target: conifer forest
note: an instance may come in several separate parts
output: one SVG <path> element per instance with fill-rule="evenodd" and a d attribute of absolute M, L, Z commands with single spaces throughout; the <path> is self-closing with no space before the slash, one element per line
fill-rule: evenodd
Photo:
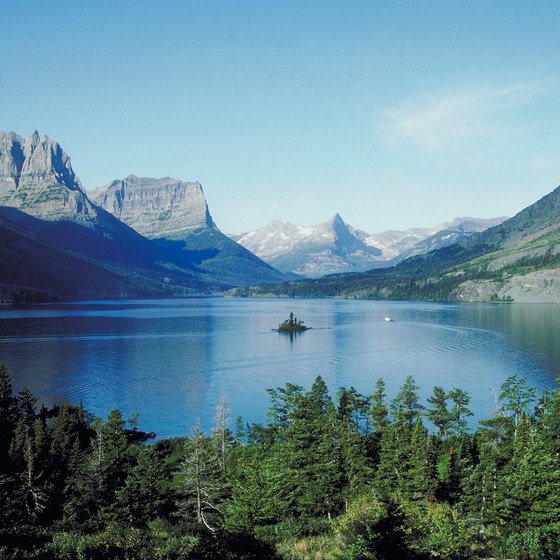
<path fill-rule="evenodd" d="M 217 405 L 214 429 L 206 434 L 196 425 L 186 437 L 160 441 L 139 429 L 137 418 L 127 419 L 116 409 L 105 419 L 95 418 L 77 402 L 42 408 L 29 387 L 15 393 L 8 369 L 0 365 L 0 558 L 9 560 L 176 559 L 380 560 L 385 559 L 503 559 L 532 560 L 560 558 L 560 389 L 538 395 L 520 376 L 510 376 L 496 393 L 495 414 L 476 424 L 469 409 L 470 396 L 460 388 L 435 387 L 423 403 L 414 377 L 408 377 L 396 395 L 387 396 L 383 379 L 372 380 L 371 395 L 361 395 L 353 388 L 339 388 L 334 399 L 320 376 L 308 389 L 291 383 L 269 390 L 270 408 L 263 424 L 247 424 L 240 418 L 232 421 L 224 399 Z"/>

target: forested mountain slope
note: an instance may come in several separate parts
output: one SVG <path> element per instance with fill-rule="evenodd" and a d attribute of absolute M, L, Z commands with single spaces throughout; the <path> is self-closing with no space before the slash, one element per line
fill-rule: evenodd
<path fill-rule="evenodd" d="M 374 298 L 475 301 L 560 301 L 560 187 L 508 220 L 483 232 L 475 234 L 455 244 L 421 255 L 413 257 L 394 267 L 384 270 L 374 270 L 366 273 L 334 275 L 315 280 L 286 283 L 275 287 L 274 293 L 295 296 L 359 297 Z"/>

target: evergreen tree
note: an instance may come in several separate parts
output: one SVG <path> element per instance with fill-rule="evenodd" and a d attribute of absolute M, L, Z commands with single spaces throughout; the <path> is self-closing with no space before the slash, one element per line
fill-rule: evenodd
<path fill-rule="evenodd" d="M 545 394 L 541 399 L 539 407 L 539 419 L 538 428 L 541 434 L 543 443 L 549 453 L 555 456 L 560 456 L 560 390 L 556 389 Z M 556 381 L 560 382 L 560 378 Z"/>
<path fill-rule="evenodd" d="M 0 475 L 5 474 L 9 472 L 9 451 L 14 431 L 19 419 L 17 401 L 13 394 L 12 382 L 5 365 L 0 363 Z"/>
<path fill-rule="evenodd" d="M 447 396 L 443 388 L 439 386 L 434 386 L 432 395 L 426 401 L 432 406 L 426 412 L 426 416 L 430 422 L 434 425 L 437 434 L 441 436 L 443 439 L 447 439 L 452 421 L 450 412 L 447 407 Z"/>
<path fill-rule="evenodd" d="M 416 500 L 423 500 L 434 495 L 436 487 L 436 462 L 437 454 L 434 443 L 434 439 L 430 436 L 423 424 L 421 417 L 418 417 L 412 431 L 410 445 L 410 466 L 402 480 L 401 492 Z"/>
<path fill-rule="evenodd" d="M 469 396 L 463 389 L 455 388 L 447 393 L 447 398 L 453 403 L 449 413 L 450 424 L 449 428 L 455 436 L 462 437 L 467 433 L 467 418 L 474 415 L 468 407 L 470 400 Z"/>
<path fill-rule="evenodd" d="M 407 376 L 404 383 L 401 387 L 399 392 L 390 405 L 390 409 L 396 424 L 404 426 L 413 427 L 424 408 L 419 399 L 418 392 L 419 388 L 416 384 L 412 376 Z"/>
<path fill-rule="evenodd" d="M 431 493 L 433 476 L 432 472 L 435 468 L 427 432 L 422 424 L 421 413 L 423 406 L 419 403 L 418 389 L 413 378 L 409 376 L 392 402 L 390 407 L 394 420 L 382 433 L 379 462 L 375 478 L 377 488 L 384 497 L 395 495 L 417 499 Z"/>
<path fill-rule="evenodd" d="M 533 430 L 529 434 L 529 439 L 520 452 L 521 456 L 512 478 L 515 493 L 519 502 L 519 514 L 521 523 L 528 527 L 538 529 L 546 538 L 548 543 L 554 542 L 556 555 L 560 549 L 560 503 L 558 499 L 560 495 L 560 462 L 558 458 L 547 453 L 544 443 L 539 433 Z"/>
<path fill-rule="evenodd" d="M 227 485 L 222 473 L 220 459 L 211 440 L 205 437 L 198 424 L 193 428 L 191 436 L 185 445 L 185 456 L 179 471 L 185 496 L 180 500 L 178 505 L 188 516 L 193 515 L 197 523 L 204 526 L 212 532 L 216 532 L 221 523 L 222 511 L 222 503 L 227 496 Z"/>
<path fill-rule="evenodd" d="M 289 383 L 283 387 L 279 387 L 275 389 L 267 389 L 271 402 L 268 413 L 268 425 L 272 438 L 282 440 L 283 434 L 288 427 L 293 418 L 296 405 L 303 392 L 303 387 Z"/>
<path fill-rule="evenodd" d="M 285 484 L 282 479 L 285 474 L 276 468 L 277 466 L 270 451 L 258 446 L 253 446 L 244 450 L 240 457 L 235 475 L 230 480 L 232 491 L 231 497 L 224 506 L 225 516 L 225 526 L 229 529 L 240 532 L 253 532 L 260 527 L 276 523 L 284 518 L 289 508 L 290 496 L 286 497 L 284 493 Z"/>
<path fill-rule="evenodd" d="M 348 496 L 356 496 L 364 491 L 368 485 L 373 472 L 368 463 L 366 445 L 366 439 L 368 435 L 368 425 L 366 420 L 368 412 L 368 399 L 357 393 L 353 386 L 348 390 L 343 387 L 338 391 L 337 396 L 338 405 L 337 410 L 337 437 L 341 461 L 343 481 L 342 485 L 345 489 L 344 494 Z M 360 437 L 363 432 L 364 437 Z"/>
<path fill-rule="evenodd" d="M 37 398 L 32 394 L 30 389 L 26 386 L 24 386 L 17 399 L 18 404 L 19 414 L 23 421 L 27 430 L 32 432 L 36 416 L 36 410 Z"/>
<path fill-rule="evenodd" d="M 131 450 L 125 432 L 125 423 L 119 410 L 112 410 L 106 421 L 97 418 L 92 424 L 93 436 L 87 455 L 71 479 L 65 478 L 68 483 L 64 491 L 67 498 L 65 506 L 65 518 L 72 527 L 82 526 L 86 528 L 104 526 L 109 520 L 111 506 L 114 502 L 116 493 L 123 486 L 128 471 L 133 463 Z M 79 459 L 79 442 L 64 438 L 61 443 L 66 457 L 64 475 L 68 474 L 69 467 L 73 460 Z"/>
<path fill-rule="evenodd" d="M 284 432 L 284 443 L 279 447 L 277 456 L 279 472 L 285 472 L 286 485 L 283 491 L 284 499 L 289 500 L 292 496 L 294 512 L 301 516 L 329 516 L 339 508 L 342 479 L 340 469 L 340 455 L 336 440 L 336 411 L 328 393 L 326 385 L 321 377 L 317 377 L 309 392 L 297 396 L 288 427 Z"/>
<path fill-rule="evenodd" d="M 369 411 L 370 421 L 377 433 L 381 434 L 388 424 L 388 416 L 389 414 L 386 402 L 385 383 L 382 377 L 376 380 L 376 390 L 370 398 L 370 406 Z"/>
<path fill-rule="evenodd" d="M 116 491 L 114 504 L 112 509 L 117 520 L 130 526 L 142 528 L 147 526 L 149 522 L 168 513 L 171 509 L 172 500 L 170 488 L 170 473 L 152 447 L 143 447 L 138 450 L 136 464 L 129 470 L 123 486 Z"/>
<path fill-rule="evenodd" d="M 513 415 L 514 423 L 517 427 L 521 415 L 529 413 L 530 406 L 534 403 L 536 396 L 536 390 L 528 385 L 525 379 L 521 378 L 516 374 L 507 378 L 501 385 L 501 392 L 499 396 L 500 401 L 504 402 L 503 409 Z"/>

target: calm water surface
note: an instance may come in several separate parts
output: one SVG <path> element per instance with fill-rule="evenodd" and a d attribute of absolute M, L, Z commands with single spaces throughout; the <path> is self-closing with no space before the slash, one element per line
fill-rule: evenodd
<path fill-rule="evenodd" d="M 105 417 L 112 408 L 120 408 L 127 418 L 139 411 L 141 428 L 165 437 L 187 434 L 198 418 L 204 428 L 211 428 L 216 404 L 223 394 L 229 403 L 232 419 L 239 415 L 249 422 L 263 422 L 269 404 L 266 389 L 292 382 L 308 388 L 318 374 L 324 378 L 334 396 L 339 386 L 353 386 L 361 393 L 372 394 L 377 376 L 385 379 L 389 398 L 394 397 L 406 375 L 414 375 L 424 399 L 436 384 L 448 389 L 457 386 L 467 390 L 472 397 L 471 407 L 479 419 L 492 413 L 494 400 L 492 394 L 507 376 L 518 373 L 540 390 L 556 387 L 555 378 L 560 375 L 560 305 L 503 305 L 477 304 L 459 305 L 335 300 L 239 299 L 203 298 L 199 299 L 89 302 L 0 310 L 0 361 L 6 364 L 18 390 L 26 384 L 46 403 L 82 400 L 90 411 Z M 271 330 L 292 312 L 314 328 L 292 339 Z M 394 318 L 394 322 L 384 322 L 385 315 Z"/>

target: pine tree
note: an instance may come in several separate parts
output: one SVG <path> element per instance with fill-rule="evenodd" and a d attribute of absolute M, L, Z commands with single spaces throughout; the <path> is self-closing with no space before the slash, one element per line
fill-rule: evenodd
<path fill-rule="evenodd" d="M 13 395 L 12 381 L 4 364 L 0 364 L 0 475 L 9 473 L 9 451 L 14 431 L 18 422 L 19 417 L 16 398 Z"/>
<path fill-rule="evenodd" d="M 24 386 L 17 399 L 18 403 L 19 413 L 28 431 L 32 431 L 36 416 L 36 410 L 37 398 L 32 394 L 30 389 L 26 386 Z"/>
<path fill-rule="evenodd" d="M 271 402 L 268 413 L 268 426 L 272 439 L 282 441 L 283 435 L 292 420 L 297 402 L 303 392 L 303 387 L 289 383 L 283 387 L 279 387 L 275 389 L 267 389 Z"/>
<path fill-rule="evenodd" d="M 539 407 L 539 419 L 538 428 L 541 434 L 543 443 L 549 453 L 560 458 L 560 390 L 556 389 L 547 393 L 541 400 Z M 560 381 L 560 378 L 556 381 Z"/>
<path fill-rule="evenodd" d="M 419 418 L 422 407 L 419 401 L 418 388 L 410 375 L 405 381 L 395 399 L 391 403 L 390 408 L 394 421 L 383 428 L 380 442 L 379 459 L 375 476 L 375 486 L 382 496 L 386 498 L 397 495 L 408 494 L 409 473 L 411 469 L 412 453 L 411 445 L 413 428 Z M 378 395 L 382 394 L 378 385 Z"/>
<path fill-rule="evenodd" d="M 106 421 L 97 418 L 91 425 L 94 435 L 89 449 L 83 461 L 70 480 L 66 476 L 70 471 L 70 465 L 80 458 L 78 437 L 61 440 L 65 456 L 65 464 L 62 472 L 67 485 L 64 491 L 66 496 L 65 511 L 66 520 L 74 527 L 84 526 L 85 528 L 102 527 L 109 520 L 111 506 L 114 502 L 116 493 L 123 486 L 128 471 L 133 463 L 132 455 L 125 432 L 125 423 L 119 410 L 112 410 Z"/>
<path fill-rule="evenodd" d="M 169 512 L 171 507 L 171 478 L 161 459 L 150 445 L 139 449 L 137 455 L 137 462 L 128 472 L 123 486 L 116 491 L 114 504 L 112 506 L 112 510 L 116 518 L 121 522 L 133 527 L 146 527 L 149 522 Z"/>
<path fill-rule="evenodd" d="M 463 389 L 455 388 L 447 393 L 447 397 L 453 404 L 449 413 L 450 424 L 449 428 L 455 436 L 462 437 L 468 432 L 467 423 L 467 418 L 474 415 L 468 407 L 470 400 L 469 396 Z"/>
<path fill-rule="evenodd" d="M 433 440 L 424 426 L 421 417 L 418 417 L 412 431 L 410 445 L 410 466 L 402 480 L 401 492 L 408 495 L 415 500 L 423 500 L 434 495 L 436 487 L 436 459 L 437 455 Z"/>
<path fill-rule="evenodd" d="M 224 506 L 226 528 L 240 532 L 248 531 L 252 532 L 258 527 L 276 523 L 284 518 L 289 508 L 290 497 L 286 497 L 284 493 L 285 485 L 283 479 L 284 473 L 276 468 L 277 466 L 269 449 L 265 449 L 259 446 L 252 446 L 243 450 L 239 460 L 235 476 L 229 478 L 233 493 Z"/>
<path fill-rule="evenodd" d="M 336 411 L 328 393 L 326 385 L 321 377 L 317 377 L 310 391 L 304 394 L 298 394 L 294 402 L 287 427 L 283 432 L 283 440 L 276 450 L 276 472 L 284 473 L 285 485 L 282 491 L 282 498 L 292 505 L 295 514 L 302 516 L 330 516 L 340 507 L 342 476 L 340 466 L 340 455 L 336 439 Z"/>
<path fill-rule="evenodd" d="M 411 427 L 415 424 L 417 419 L 421 414 L 424 408 L 419 399 L 418 392 L 419 388 L 416 384 L 412 376 L 407 376 L 404 383 L 401 387 L 399 392 L 390 405 L 390 409 L 396 424 Z"/>
<path fill-rule="evenodd" d="M 178 473 L 182 480 L 182 485 L 184 492 L 184 496 L 178 504 L 187 516 L 193 514 L 198 524 L 203 525 L 211 532 L 216 532 L 221 523 L 222 513 L 222 503 L 227 497 L 227 485 L 222 473 L 220 459 L 211 440 L 205 437 L 198 424 L 192 430 L 191 436 L 185 445 L 185 456 Z"/>
<path fill-rule="evenodd" d="M 434 386 L 432 395 L 426 401 L 432 406 L 426 412 L 426 417 L 434 426 L 437 434 L 441 436 L 443 439 L 447 439 L 452 421 L 450 412 L 447 407 L 447 396 L 443 388 L 439 386 Z"/>
<path fill-rule="evenodd" d="M 507 378 L 501 385 L 501 392 L 499 396 L 499 400 L 504 402 L 503 409 L 512 414 L 514 421 L 516 427 L 522 414 L 528 414 L 530 406 L 534 403 L 536 396 L 536 389 L 528 386 L 526 380 L 516 375 Z"/>
<path fill-rule="evenodd" d="M 370 403 L 369 414 L 371 423 L 377 433 L 381 434 L 388 424 L 388 408 L 386 402 L 385 383 L 382 377 L 376 380 L 376 389 L 372 396 L 369 399 Z"/>
<path fill-rule="evenodd" d="M 366 445 L 366 439 L 368 435 L 368 425 L 366 421 L 368 410 L 368 399 L 357 393 L 353 386 L 348 390 L 343 387 L 337 393 L 338 406 L 336 423 L 337 427 L 337 437 L 341 460 L 344 492 L 345 496 L 356 496 L 362 493 L 368 485 L 373 472 L 368 463 Z M 360 436 L 363 432 L 364 437 Z"/>
<path fill-rule="evenodd" d="M 518 526 L 536 530 L 542 538 L 545 556 L 556 557 L 560 551 L 560 504 L 558 500 L 560 493 L 560 462 L 558 458 L 549 454 L 539 433 L 532 429 L 529 433 L 529 438 L 517 455 L 518 463 L 511 479 L 514 494 L 517 499 L 517 518 Z"/>

